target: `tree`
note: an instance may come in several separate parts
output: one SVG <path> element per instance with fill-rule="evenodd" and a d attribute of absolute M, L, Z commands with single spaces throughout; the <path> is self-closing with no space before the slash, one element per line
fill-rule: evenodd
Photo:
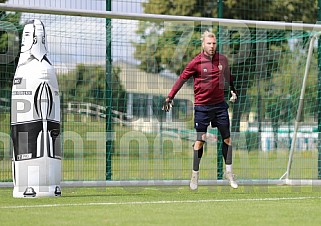
<path fill-rule="evenodd" d="M 312 1 L 290 0 L 253 0 L 255 1 L 241 0 L 236 1 L 234 0 L 228 0 L 224 1 L 223 18 L 241 19 L 250 20 L 275 21 L 280 21 L 291 22 L 300 21 L 306 23 L 317 23 L 317 0 Z"/>
<path fill-rule="evenodd" d="M 93 103 L 100 105 L 105 106 L 105 96 L 106 72 L 104 66 L 100 65 L 90 65 L 78 64 L 75 70 L 67 73 L 58 75 L 58 81 L 60 90 L 64 95 L 64 101 L 88 102 Z M 110 82 L 112 91 L 112 106 L 113 110 L 124 112 L 126 111 L 126 98 L 125 91 L 121 84 L 119 80 L 119 74 L 121 71 L 121 69 L 117 67 L 112 67 L 112 81 Z"/>
<path fill-rule="evenodd" d="M 253 20 L 276 21 L 294 22 L 317 23 L 317 1 L 303 2 L 299 0 L 289 1 L 253 1 L 241 0 L 239 1 L 225 1 L 224 9 L 224 18 L 229 18 Z M 243 81 L 238 85 L 246 88 L 241 90 L 241 97 L 246 97 L 248 89 L 253 85 L 250 81 L 255 81 L 255 77 L 259 79 L 270 79 L 273 73 L 278 68 L 274 65 L 280 60 L 280 52 L 285 50 L 289 46 L 284 44 L 288 41 L 284 38 L 283 41 L 275 42 L 269 42 L 265 44 L 262 42 L 253 42 L 250 48 L 251 50 L 250 54 L 246 61 L 241 64 L 236 64 L 232 65 L 232 71 L 235 76 L 236 74 L 236 81 Z M 246 112 L 246 109 L 243 108 L 245 100 L 241 99 L 234 105 L 233 112 L 236 112 L 232 120 L 232 128 L 235 132 L 239 132 L 240 112 Z M 273 31 L 266 34 L 267 38 L 278 35 L 278 39 L 282 39 L 290 31 Z M 273 119 L 273 127 L 276 131 L 281 116 L 278 113 Z M 250 29 L 252 39 L 256 39 L 257 29 Z M 268 62 L 266 68 L 262 68 L 262 65 L 257 64 L 258 59 L 262 62 Z M 277 109 L 281 106 L 275 106 L 266 108 L 270 109 Z M 260 94 L 259 92 L 258 102 L 262 102 Z M 271 54 L 262 54 L 262 51 L 267 52 Z M 255 65 L 255 68 L 252 68 L 247 65 Z M 279 55 L 279 57 L 275 59 L 274 55 Z M 254 9 L 249 13 L 248 9 Z M 242 5 L 247 7 L 241 8 Z M 273 56 L 272 60 L 269 56 Z M 259 123 L 262 119 L 258 119 Z M 279 51 L 275 51 L 276 48 Z M 263 70 L 258 70 L 259 68 Z"/>
<path fill-rule="evenodd" d="M 133 43 L 136 50 L 134 53 L 135 58 L 141 61 L 140 68 L 146 71 L 146 72 L 157 73 L 163 70 L 164 68 L 169 69 L 178 74 L 179 74 L 190 59 L 193 56 L 200 50 L 200 41 L 199 32 L 207 28 L 199 24 L 184 23 L 186 24 L 172 22 L 174 23 L 141 22 L 136 33 L 140 36 L 142 42 Z M 196 16 L 207 17 L 212 16 L 216 12 L 215 1 L 193 0 L 168 1 L 150 0 L 150 1 L 143 3 L 145 13 L 190 16 Z M 181 41 L 185 41 L 184 45 L 180 48 L 180 52 L 175 54 L 183 54 L 177 59 L 173 58 L 174 52 L 178 50 L 177 45 L 181 44 Z M 184 40 L 184 36 L 188 36 L 188 40 Z"/>
<path fill-rule="evenodd" d="M 17 39 L 21 40 L 22 31 L 24 26 L 20 24 L 21 13 L 9 13 L 2 11 L 0 13 L 0 17 L 2 22 L 8 22 L 12 25 L 18 30 L 19 36 L 20 37 L 13 37 L 9 36 L 10 34 L 5 31 L 0 31 L 0 54 L 6 54 L 8 50 L 8 46 L 11 45 L 15 45 L 12 47 L 16 48 L 19 48 L 19 50 L 16 50 L 15 53 L 19 53 L 20 51 L 20 46 L 17 46 L 12 43 L 8 43 L 8 41 L 16 40 Z M 12 81 L 16 68 L 19 58 L 19 54 L 17 54 L 13 61 L 5 63 L 0 63 L 0 83 L 1 97 L 10 98 L 10 92 L 12 85 Z M 0 4 L 6 2 L 6 0 L 0 0 Z"/>
<path fill-rule="evenodd" d="M 172 70 L 178 74 L 183 69 L 187 62 L 189 57 L 195 55 L 199 50 L 199 37 L 201 32 L 211 26 L 202 24 L 195 23 L 189 26 L 187 31 L 181 28 L 176 27 L 176 29 L 168 23 L 154 22 L 141 22 L 136 32 L 140 37 L 140 42 L 134 43 L 135 49 L 134 56 L 141 62 L 140 67 L 147 72 L 157 73 L 163 70 L 164 68 Z M 255 20 L 276 21 L 285 21 L 289 22 L 296 21 L 301 21 L 307 23 L 317 23 L 317 1 L 312 1 L 306 2 L 298 0 L 280 0 L 276 1 L 258 0 L 253 1 L 243 0 L 238 1 L 232 0 L 227 0 L 223 2 L 223 18 Z M 217 17 L 217 1 L 193 0 L 168 1 L 154 0 L 149 0 L 143 4 L 144 12 L 152 14 L 161 14 L 187 16 L 208 17 Z M 171 55 L 176 48 L 182 35 L 190 32 L 193 28 L 193 34 L 186 44 L 186 48 L 180 62 L 174 62 Z M 177 65 L 173 69 L 171 65 Z"/>

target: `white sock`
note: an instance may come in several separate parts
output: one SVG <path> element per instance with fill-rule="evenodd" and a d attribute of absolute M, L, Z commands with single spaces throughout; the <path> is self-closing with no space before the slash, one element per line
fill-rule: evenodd
<path fill-rule="evenodd" d="M 232 165 L 226 165 L 226 172 L 232 172 Z"/>

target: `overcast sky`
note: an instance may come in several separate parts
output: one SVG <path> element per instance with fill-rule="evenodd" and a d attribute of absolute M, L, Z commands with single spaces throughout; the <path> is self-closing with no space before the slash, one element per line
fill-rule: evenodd
<path fill-rule="evenodd" d="M 23 15 L 22 20 L 26 21 L 35 18 L 39 19 L 44 23 L 47 35 L 49 55 L 55 64 L 59 64 L 92 63 L 99 63 L 104 62 L 106 33 L 105 24 L 105 19 L 49 15 L 39 14 L 31 14 L 27 13 Z M 133 55 L 134 50 L 130 42 L 137 40 L 135 33 L 137 26 L 137 21 L 117 20 L 113 19 L 112 24 L 112 54 L 114 60 L 125 60 L 131 62 L 135 62 Z M 106 11 L 106 1 L 104 0 L 25 0 L 9 0 L 6 4 L 33 6 L 40 7 L 84 10 L 89 10 Z M 145 0 L 135 0 L 135 3 L 131 0 L 112 0 L 112 11 L 118 12 L 135 13 L 142 13 L 141 3 Z"/>

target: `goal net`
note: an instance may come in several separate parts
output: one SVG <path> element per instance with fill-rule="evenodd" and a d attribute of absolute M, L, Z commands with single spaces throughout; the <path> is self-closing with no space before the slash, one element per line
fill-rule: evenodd
<path fill-rule="evenodd" d="M 96 185 L 100 182 L 121 185 L 187 184 L 192 170 L 192 146 L 196 138 L 193 126 L 193 81 L 187 82 L 177 95 L 172 111 L 165 113 L 161 110 L 161 105 L 179 74 L 193 57 L 201 51 L 200 34 L 207 29 L 217 34 L 219 52 L 227 56 L 239 95 L 238 102 L 229 104 L 233 148 L 233 170 L 243 184 L 258 184 L 283 183 L 285 178 L 302 183 L 309 183 L 321 177 L 319 137 L 320 117 L 319 108 L 319 42 L 313 42 L 309 56 L 310 38 L 321 30 L 321 26 L 309 24 L 237 20 L 140 14 L 131 14 L 94 11 L 11 6 L 0 3 L 0 9 L 7 12 L 2 14 L 0 24 L 2 39 L 6 37 L 8 46 L 16 44 L 25 22 L 37 18 L 43 22 L 46 29 L 50 59 L 55 66 L 61 95 L 63 127 L 63 175 L 62 180 L 66 183 L 70 181 L 91 182 Z M 10 126 L 10 100 L 12 81 L 16 61 L 5 62 L 1 57 L 1 103 L 0 146 L 1 166 L 0 182 L 11 181 Z M 209 128 L 204 153 L 201 164 L 201 184 L 221 183 L 223 167 L 220 137 L 216 128 Z M 8 57 L 8 47 L 2 55 Z M 226 90 L 226 100 L 230 96 Z M 18 56 L 19 52 L 11 51 Z"/>

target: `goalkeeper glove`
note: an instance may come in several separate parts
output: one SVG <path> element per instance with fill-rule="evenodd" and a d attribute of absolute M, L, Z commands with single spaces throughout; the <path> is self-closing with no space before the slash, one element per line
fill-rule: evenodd
<path fill-rule="evenodd" d="M 163 110 L 166 112 L 169 112 L 172 107 L 174 104 L 173 100 L 172 99 L 168 97 L 169 98 L 166 98 L 163 104 L 162 109 Z"/>
<path fill-rule="evenodd" d="M 230 100 L 233 104 L 237 99 L 237 94 L 235 90 L 231 90 L 231 95 L 232 95 L 230 99 Z"/>

